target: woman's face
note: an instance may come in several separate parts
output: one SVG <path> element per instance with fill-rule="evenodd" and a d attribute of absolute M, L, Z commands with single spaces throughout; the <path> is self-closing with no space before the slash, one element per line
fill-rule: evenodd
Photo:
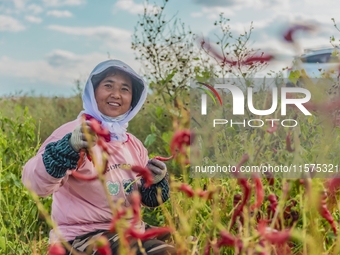
<path fill-rule="evenodd" d="M 129 110 L 131 105 L 132 99 L 132 83 L 131 79 L 128 75 L 123 72 L 115 71 L 115 74 L 110 74 L 100 82 L 98 86 L 95 91 L 95 97 L 99 111 L 103 114 L 110 117 L 116 117 L 125 113 Z"/>

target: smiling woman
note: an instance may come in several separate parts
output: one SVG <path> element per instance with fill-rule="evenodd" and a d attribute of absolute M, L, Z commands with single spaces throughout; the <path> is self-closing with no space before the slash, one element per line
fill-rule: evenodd
<path fill-rule="evenodd" d="M 98 84 L 94 84 L 95 94 L 95 98 L 98 106 L 98 110 L 103 114 L 109 117 L 116 117 L 123 114 L 127 113 L 131 108 L 131 104 L 133 95 L 132 88 L 132 83 L 131 79 L 127 74 L 123 72 L 118 70 L 114 70 L 113 72 L 108 72 L 107 76 Z"/>
<path fill-rule="evenodd" d="M 109 240 L 112 253 L 116 255 L 119 248 L 119 241 L 118 234 L 111 230 L 111 222 L 113 218 L 111 204 L 113 203 L 115 209 L 125 211 L 133 206 L 140 208 L 142 204 L 152 208 L 169 199 L 169 186 L 166 166 L 162 161 L 155 159 L 149 160 L 147 151 L 140 140 L 125 131 L 129 121 L 139 112 L 147 96 L 147 87 L 142 78 L 123 62 L 116 60 L 107 60 L 97 65 L 94 69 L 86 83 L 83 95 L 83 110 L 77 119 L 61 126 L 46 140 L 39 150 L 36 156 L 30 159 L 24 167 L 22 179 L 25 186 L 41 196 L 47 196 L 53 193 L 52 217 L 56 222 L 59 230 L 75 251 L 83 252 L 99 235 L 106 236 Z M 175 254 L 175 248 L 157 239 L 143 239 L 142 245 L 147 254 Z M 97 175 L 98 171 L 93 162 L 103 147 L 112 152 L 107 157 L 107 164 L 103 172 L 104 183 L 97 178 L 88 178 Z M 147 234 L 146 225 L 143 221 L 129 216 L 127 220 L 130 224 L 134 234 Z M 133 172 L 134 167 L 138 167 L 149 172 L 151 179 L 139 178 L 138 173 Z M 94 134 L 92 125 L 95 118 L 100 129 L 105 128 L 108 132 Z M 53 229 L 50 234 L 51 243 L 61 241 Z M 137 254 L 143 254 L 137 241 L 133 239 L 130 246 L 138 250 Z M 103 183 L 109 192 L 111 203 L 108 202 Z M 137 194 L 141 195 L 136 205 L 133 198 Z M 84 152 L 92 151 L 91 157 L 85 157 Z M 84 114 L 88 121 L 83 124 L 81 119 Z M 125 169 L 127 165 L 131 166 L 132 172 Z M 161 190 L 161 202 L 158 197 L 158 190 Z M 99 254 L 95 250 L 90 254 Z M 86 132 L 91 139 L 85 136 Z M 79 175 L 86 177 L 80 179 Z"/>

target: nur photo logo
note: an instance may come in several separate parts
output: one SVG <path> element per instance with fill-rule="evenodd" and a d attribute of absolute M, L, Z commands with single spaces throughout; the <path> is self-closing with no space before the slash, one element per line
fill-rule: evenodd
<path fill-rule="evenodd" d="M 269 116 L 276 112 L 280 107 L 280 114 L 276 113 L 276 116 L 285 117 L 287 114 L 287 107 L 290 106 L 297 108 L 306 116 L 310 116 L 312 115 L 307 109 L 304 104 L 310 101 L 311 97 L 310 91 L 304 88 L 292 87 L 281 87 L 279 90 L 276 86 L 267 91 L 271 93 L 271 106 L 266 109 L 259 109 L 254 106 L 255 104 L 254 93 L 253 88 L 249 87 L 246 90 L 246 95 L 238 86 L 230 84 L 217 84 L 211 85 L 206 83 L 198 82 L 196 83 L 206 87 L 207 88 L 197 87 L 197 88 L 205 93 L 201 93 L 201 115 L 207 115 L 212 113 L 208 111 L 208 101 L 207 96 L 208 94 L 216 106 L 215 96 L 218 100 L 221 107 L 224 107 L 222 97 L 217 91 L 217 89 L 222 90 L 224 95 L 227 94 L 232 96 L 232 116 L 245 116 L 245 111 L 252 114 L 250 116 L 258 116 L 258 118 L 250 119 L 249 118 L 239 119 L 227 118 L 227 116 L 221 116 L 221 118 L 214 118 L 212 124 L 213 128 L 219 125 L 228 125 L 232 126 L 236 125 L 245 127 L 247 126 L 255 128 L 264 126 L 266 122 L 272 127 L 279 124 L 284 127 L 294 127 L 298 125 L 298 121 L 294 119 L 278 118 L 268 118 L 264 119 L 259 117 L 264 116 Z"/>

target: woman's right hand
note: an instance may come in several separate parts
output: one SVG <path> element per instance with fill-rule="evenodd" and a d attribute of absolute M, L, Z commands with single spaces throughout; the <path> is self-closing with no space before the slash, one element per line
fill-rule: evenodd
<path fill-rule="evenodd" d="M 83 148 L 87 149 L 90 145 L 94 146 L 97 140 L 97 137 L 95 133 L 91 130 L 90 125 L 88 120 L 84 124 L 80 124 L 74 129 L 70 138 L 69 142 L 73 149 L 78 152 Z M 87 136 L 91 138 L 91 141 L 87 141 L 85 133 L 87 134 Z"/>

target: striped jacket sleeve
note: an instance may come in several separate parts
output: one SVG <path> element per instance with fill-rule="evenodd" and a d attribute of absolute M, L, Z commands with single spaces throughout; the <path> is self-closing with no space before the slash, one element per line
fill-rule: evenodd
<path fill-rule="evenodd" d="M 145 186 L 145 182 L 142 178 L 141 181 L 141 192 L 142 202 L 145 206 L 150 207 L 156 207 L 160 205 L 157 198 L 158 194 L 158 189 L 160 189 L 160 191 L 162 203 L 166 202 L 170 197 L 170 191 L 169 184 L 168 179 L 169 181 L 169 177 L 168 172 L 165 177 L 162 181 L 161 181 L 156 184 L 154 184 L 147 188 Z"/>
<path fill-rule="evenodd" d="M 46 147 L 44 152 L 42 156 L 43 158 L 43 162 L 46 168 L 46 170 L 52 177 L 57 178 L 63 178 L 66 174 L 67 170 L 74 169 L 76 168 L 79 158 L 79 154 L 73 149 L 69 143 L 69 138 L 70 140 L 71 133 L 64 136 L 61 140 L 54 142 L 49 143 Z"/>

